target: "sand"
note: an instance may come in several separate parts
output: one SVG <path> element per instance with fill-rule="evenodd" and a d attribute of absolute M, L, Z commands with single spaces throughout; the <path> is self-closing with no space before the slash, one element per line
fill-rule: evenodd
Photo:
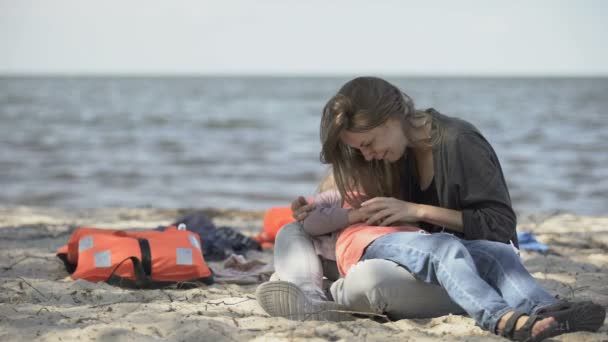
<path fill-rule="evenodd" d="M 256 284 L 240 285 L 226 283 L 186 290 L 127 290 L 105 284 L 71 280 L 54 251 L 65 243 L 74 226 L 91 225 L 110 228 L 150 228 L 168 224 L 189 210 L 129 209 L 104 209 L 76 210 L 24 207 L 0 208 L 0 340 L 73 341 L 136 341 L 159 340 L 192 341 L 406 341 L 472 341 L 505 340 L 480 330 L 469 317 L 453 315 L 429 319 L 403 320 L 385 323 L 364 319 L 342 323 L 310 321 L 298 322 L 268 316 L 258 305 L 254 296 Z M 543 286 L 559 297 L 578 300 L 591 299 L 608 308 L 608 217 L 585 217 L 566 214 L 522 217 L 519 229 L 535 232 L 539 239 L 553 247 L 548 255 L 524 252 L 522 256 L 526 266 Z M 236 227 L 246 234 L 253 234 L 260 229 L 262 213 L 221 210 L 203 210 L 216 224 Z M 562 341 L 608 341 L 608 327 L 606 321 L 598 333 L 572 333 L 553 338 Z M 267 261 L 271 261 L 271 251 L 255 256 Z M 221 267 L 221 263 L 212 263 L 211 267 Z"/>

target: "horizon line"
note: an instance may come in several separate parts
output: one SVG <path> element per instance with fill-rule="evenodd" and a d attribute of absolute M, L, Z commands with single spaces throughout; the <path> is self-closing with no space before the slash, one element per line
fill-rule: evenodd
<path fill-rule="evenodd" d="M 193 72 L 189 73 L 181 72 L 173 72 L 175 73 L 163 72 L 156 73 L 148 72 L 133 72 L 131 73 L 115 72 L 9 72 L 0 72 L 0 78 L 115 78 L 225 78 L 336 78 L 353 77 L 354 75 L 367 76 L 376 76 L 396 78 L 503 78 L 528 78 L 532 79 L 547 78 L 553 79 L 558 78 L 576 78 L 580 79 L 599 78 L 608 78 L 608 73 L 585 74 L 551 73 L 437 73 L 391 73 L 383 72 L 371 73 L 367 72 L 355 73 L 338 72 L 334 73 L 286 73 L 282 72 L 266 73 L 249 72 L 237 73 L 211 73 Z"/>

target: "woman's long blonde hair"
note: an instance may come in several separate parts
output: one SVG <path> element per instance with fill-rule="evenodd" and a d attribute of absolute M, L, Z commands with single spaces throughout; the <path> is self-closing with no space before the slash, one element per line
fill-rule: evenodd
<path fill-rule="evenodd" d="M 427 112 L 416 111 L 413 100 L 390 83 L 377 77 L 360 77 L 347 82 L 336 95 L 331 98 L 324 107 L 320 127 L 320 135 L 322 147 L 320 158 L 323 163 L 331 164 L 335 184 L 343 199 L 353 207 L 359 207 L 364 198 L 355 195 L 363 192 L 367 198 L 380 197 L 390 197 L 401 198 L 400 174 L 403 170 L 403 157 L 397 162 L 391 163 L 380 160 L 366 161 L 363 155 L 360 151 L 345 144 L 340 140 L 341 133 L 346 130 L 353 132 L 366 132 L 381 125 L 391 117 L 399 119 L 405 129 L 406 124 L 416 128 L 425 124 L 429 117 Z"/>

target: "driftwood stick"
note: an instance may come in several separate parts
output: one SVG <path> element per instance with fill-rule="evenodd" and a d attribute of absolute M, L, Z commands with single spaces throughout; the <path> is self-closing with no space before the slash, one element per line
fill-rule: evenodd
<path fill-rule="evenodd" d="M 20 279 L 29 286 L 36 291 L 46 300 L 48 300 L 48 299 L 45 294 L 44 294 L 39 290 L 31 284 L 26 280 L 20 276 L 16 278 L 18 278 Z"/>

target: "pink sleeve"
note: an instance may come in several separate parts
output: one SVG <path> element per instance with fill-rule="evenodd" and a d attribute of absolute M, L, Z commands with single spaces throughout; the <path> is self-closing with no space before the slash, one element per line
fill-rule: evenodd
<path fill-rule="evenodd" d="M 327 234 L 348 227 L 348 209 L 341 207 L 342 201 L 338 191 L 333 190 L 331 191 L 326 191 L 316 195 L 313 199 L 316 208 L 310 212 L 303 223 L 303 229 L 309 234 L 314 236 Z"/>

